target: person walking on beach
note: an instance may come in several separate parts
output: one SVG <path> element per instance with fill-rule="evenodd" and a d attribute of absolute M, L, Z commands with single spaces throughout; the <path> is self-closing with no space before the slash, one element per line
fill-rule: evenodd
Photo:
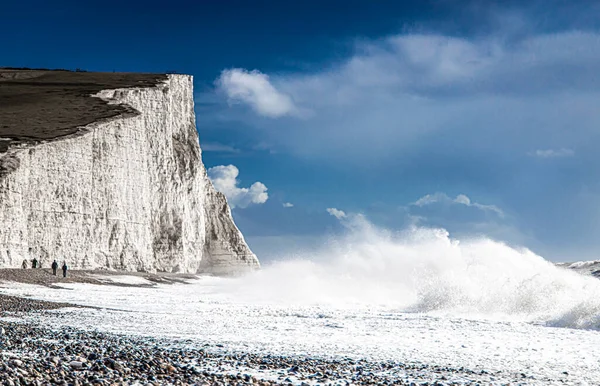
<path fill-rule="evenodd" d="M 38 261 L 34 255 L 33 249 L 34 248 L 30 247 L 28 249 L 28 256 L 31 260 L 32 266 L 32 268 L 37 268 L 37 265 Z"/>
<path fill-rule="evenodd" d="M 56 260 L 54 260 L 51 266 L 53 273 L 53 275 L 57 275 L 58 264 Z"/>
<path fill-rule="evenodd" d="M 22 264 L 22 268 L 24 269 L 28 269 L 27 268 L 28 265 L 27 260 L 23 260 Z"/>
<path fill-rule="evenodd" d="M 62 268 L 63 273 L 63 277 L 65 278 L 67 277 L 67 273 L 68 267 L 66 263 L 67 262 L 64 262 Z"/>

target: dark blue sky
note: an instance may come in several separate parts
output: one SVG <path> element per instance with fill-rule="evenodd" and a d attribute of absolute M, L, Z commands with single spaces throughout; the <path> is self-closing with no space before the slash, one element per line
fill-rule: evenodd
<path fill-rule="evenodd" d="M 370 1 L 348 0 L 308 1 L 147 1 L 30 1 L 3 1 L 1 32 L 3 65 L 80 68 L 96 71 L 161 71 L 174 70 L 195 75 L 199 82 L 211 83 L 222 69 L 231 67 L 260 68 L 264 73 L 313 69 L 344 59 L 351 52 L 354 39 L 377 38 L 404 32 L 442 32 L 458 36 L 486 33 L 496 27 L 490 17 L 495 10 L 522 9 L 519 1 L 486 2 L 466 1 L 399 1 L 390 0 Z M 536 14 L 535 27 L 538 31 L 568 29 L 575 20 L 579 26 L 594 26 L 598 19 L 593 12 L 581 12 L 589 2 L 563 2 L 529 2 L 528 11 Z"/>
<path fill-rule="evenodd" d="M 349 50 L 345 46 L 349 38 L 367 36 L 382 36 L 401 29 L 417 15 L 427 11 L 427 7 L 394 1 L 371 2 L 357 1 L 302 2 L 272 1 L 147 1 L 143 2 L 131 1 L 25 1 L 3 4 L 2 41 L 6 64 L 15 66 L 30 65 L 49 67 L 75 67 L 103 71 L 157 71 L 176 70 L 191 74 L 210 83 L 223 68 L 234 66 L 262 68 L 266 71 L 295 68 L 305 62 L 310 65 L 336 58 Z M 397 16 L 383 18 L 389 11 Z"/>
<path fill-rule="evenodd" d="M 240 175 L 234 177 L 231 169 L 213 169 L 213 178 L 237 178 L 236 192 L 229 192 L 236 219 L 254 249 L 262 256 L 276 256 L 319 243 L 323 238 L 344 228 L 328 208 L 363 214 L 378 226 L 398 230 L 410 224 L 444 227 L 457 237 L 481 235 L 524 246 L 551 259 L 566 260 L 596 257 L 600 242 L 600 160 L 595 151 L 600 139 L 598 103 L 600 80 L 600 6 L 594 1 L 327 1 L 27 1 L 3 3 L 0 9 L 0 66 L 82 69 L 93 71 L 181 72 L 194 75 L 198 127 L 207 167 L 234 165 Z M 268 201 L 255 194 L 261 187 L 244 191 L 258 181 L 268 189 Z"/>

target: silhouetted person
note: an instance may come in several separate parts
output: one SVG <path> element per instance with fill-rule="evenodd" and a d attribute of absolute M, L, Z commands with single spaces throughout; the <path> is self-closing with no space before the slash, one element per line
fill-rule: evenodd
<path fill-rule="evenodd" d="M 58 264 L 56 260 L 54 260 L 51 266 L 54 276 L 55 275 L 57 274 Z"/>
<path fill-rule="evenodd" d="M 67 274 L 68 267 L 66 263 L 67 262 L 64 262 L 62 268 L 63 273 L 63 277 L 66 278 Z"/>
<path fill-rule="evenodd" d="M 27 260 L 23 260 L 22 264 L 22 268 L 25 269 L 27 269 L 28 265 Z"/>
<path fill-rule="evenodd" d="M 38 261 L 35 257 L 32 261 L 32 268 L 35 268 L 33 269 L 37 268 L 38 262 Z"/>

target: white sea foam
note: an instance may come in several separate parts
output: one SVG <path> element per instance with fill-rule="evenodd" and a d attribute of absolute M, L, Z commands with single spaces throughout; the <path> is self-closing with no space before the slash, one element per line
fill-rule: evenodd
<path fill-rule="evenodd" d="M 158 285 L 152 288 L 126 288 L 85 284 L 64 284 L 65 289 L 52 289 L 13 283 L 2 285 L 1 292 L 99 307 L 103 309 L 64 310 L 32 317 L 53 325 L 63 324 L 122 333 L 183 338 L 202 344 L 206 342 L 220 343 L 227 349 L 256 351 L 283 354 L 338 355 L 446 365 L 534 375 L 537 379 L 566 377 L 562 372 L 568 372 L 570 381 L 600 383 L 600 334 L 595 330 L 600 324 L 600 280 L 560 268 L 525 249 L 518 249 L 487 239 L 453 240 L 444 230 L 417 228 L 395 233 L 379 229 L 358 216 L 347 218 L 348 235 L 334 239 L 319 252 L 274 263 L 257 272 L 238 278 L 203 277 L 191 284 Z M 511 376 L 496 378 L 511 381 Z"/>
<path fill-rule="evenodd" d="M 90 277 L 99 281 L 103 283 L 112 284 L 139 285 L 151 285 L 153 283 L 142 277 L 127 275 L 105 275 L 91 274 Z"/>
<path fill-rule="evenodd" d="M 502 243 L 483 238 L 459 241 L 450 238 L 446 231 L 440 229 L 414 228 L 398 233 L 394 233 L 376 228 L 358 215 L 348 224 L 351 232 L 343 238 L 331 241 L 330 245 L 317 254 L 302 258 L 277 262 L 256 273 L 236 280 L 222 281 L 217 292 L 248 302 L 315 305 L 325 305 L 339 307 L 381 307 L 402 312 L 430 313 L 436 315 L 459 316 L 542 323 L 554 326 L 581 328 L 598 328 L 600 324 L 600 280 L 584 276 L 556 266 L 526 249 L 516 249 Z"/>
<path fill-rule="evenodd" d="M 235 279 L 204 278 L 192 289 L 200 296 L 227 302 L 262 305 L 307 306 L 320 306 L 338 309 L 365 308 L 407 313 L 424 313 L 437 316 L 454 316 L 509 321 L 525 321 L 563 327 L 594 329 L 600 328 L 600 280 L 559 267 L 526 249 L 516 249 L 505 244 L 484 238 L 461 240 L 452 239 L 444 229 L 414 228 L 395 233 L 375 227 L 362 216 L 354 216 L 346 219 L 348 234 L 331 240 L 321 251 L 309 255 L 288 257 L 266 266 L 261 270 Z M 98 277 L 115 283 L 146 284 L 150 282 L 140 277 L 120 276 Z M 73 293 L 69 300 L 88 304 L 85 298 Z M 24 287 L 12 285 L 13 289 Z"/>

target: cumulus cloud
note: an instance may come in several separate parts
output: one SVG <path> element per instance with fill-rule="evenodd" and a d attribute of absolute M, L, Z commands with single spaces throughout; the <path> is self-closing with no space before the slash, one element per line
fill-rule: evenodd
<path fill-rule="evenodd" d="M 327 208 L 327 212 L 331 215 L 337 218 L 337 219 L 341 219 L 346 218 L 347 214 L 343 211 L 335 208 Z"/>
<path fill-rule="evenodd" d="M 243 103 L 249 105 L 254 111 L 260 115 L 271 118 L 277 118 L 288 115 L 293 115 L 297 110 L 290 96 L 276 89 L 271 83 L 268 75 L 264 74 L 257 70 L 249 71 L 243 69 L 235 68 L 222 71 L 221 76 L 217 79 L 216 84 L 219 89 L 226 94 L 231 103 Z"/>
<path fill-rule="evenodd" d="M 294 207 L 294 204 L 287 202 L 282 204 L 284 206 L 282 207 L 289 208 Z"/>
<path fill-rule="evenodd" d="M 504 217 L 504 213 L 501 209 L 494 205 L 486 205 L 474 202 L 467 196 L 463 194 L 459 194 L 453 199 L 444 193 L 437 192 L 439 193 L 428 194 L 420 198 L 411 204 L 418 207 L 422 207 L 438 203 L 445 204 L 452 204 L 463 205 L 467 207 L 471 207 L 479 209 L 484 211 L 488 211 L 494 213 L 500 217 Z"/>
<path fill-rule="evenodd" d="M 245 208 L 250 205 L 255 204 L 264 204 L 268 199 L 267 187 L 262 182 L 256 182 L 248 188 L 242 188 L 238 187 L 238 179 L 239 171 L 237 167 L 233 165 L 221 165 L 208 169 L 208 175 L 216 190 L 225 195 L 231 208 Z"/>
<path fill-rule="evenodd" d="M 366 160 L 384 163 L 398 156 L 400 152 L 434 144 L 446 137 L 461 138 L 455 145 L 468 152 L 489 150 L 488 154 L 514 151 L 516 146 L 523 154 L 536 147 L 540 137 L 551 138 L 562 146 L 571 147 L 582 141 L 600 125 L 600 111 L 596 105 L 600 92 L 600 32 L 565 31 L 556 33 L 522 34 L 508 40 L 503 30 L 485 36 L 461 37 L 438 34 L 403 34 L 357 43 L 351 56 L 320 71 L 309 73 L 299 72 L 268 76 L 259 72 L 236 69 L 224 71 L 217 83 L 231 99 L 250 104 L 258 112 L 266 116 L 279 117 L 294 114 L 295 103 L 312 112 L 304 120 L 286 120 L 286 131 L 279 130 L 281 122 L 254 121 L 252 116 L 238 116 L 247 125 L 259 129 L 263 140 L 298 156 L 364 164 Z"/>
<path fill-rule="evenodd" d="M 215 107 L 214 116 L 237 133 L 253 135 L 281 153 L 321 163 L 325 167 L 342 168 L 371 183 L 366 194 L 389 196 L 389 189 L 401 189 L 400 199 L 408 201 L 424 186 L 449 191 L 468 189 L 501 198 L 503 212 L 518 214 L 518 226 L 548 243 L 547 251 L 552 251 L 558 240 L 566 245 L 574 238 L 599 246 L 597 227 L 589 225 L 599 223 L 598 198 L 585 201 L 571 199 L 584 189 L 598 197 L 597 177 L 600 172 L 600 156 L 590 138 L 596 138 L 600 121 L 600 110 L 597 106 L 600 95 L 600 32 L 596 22 L 585 27 L 579 24 L 589 9 L 579 11 L 576 6 L 559 18 L 563 24 L 538 30 L 537 14 L 528 19 L 525 9 L 518 23 L 485 23 L 482 18 L 474 19 L 473 27 L 486 25 L 472 34 L 445 35 L 443 25 L 426 27 L 431 33 L 404 33 L 372 40 L 362 39 L 348 56 L 319 66 L 317 70 L 269 74 L 268 82 L 276 92 L 289 97 L 293 104 L 311 112 L 305 119 L 285 119 L 285 131 L 281 120 L 269 120 L 258 117 L 246 108 L 228 108 L 224 103 Z M 435 211 L 466 217 L 471 222 L 482 220 L 499 221 L 500 210 L 465 198 L 452 197 L 440 205 L 410 206 L 411 215 L 431 217 Z M 566 160 L 576 157 L 586 168 L 569 161 L 560 168 L 542 168 L 539 161 Z M 390 170 L 404 184 L 390 184 Z"/>
<path fill-rule="evenodd" d="M 551 158 L 570 157 L 575 155 L 575 153 L 572 149 L 564 148 L 556 149 L 538 150 L 529 153 L 529 155 L 541 158 Z"/>

